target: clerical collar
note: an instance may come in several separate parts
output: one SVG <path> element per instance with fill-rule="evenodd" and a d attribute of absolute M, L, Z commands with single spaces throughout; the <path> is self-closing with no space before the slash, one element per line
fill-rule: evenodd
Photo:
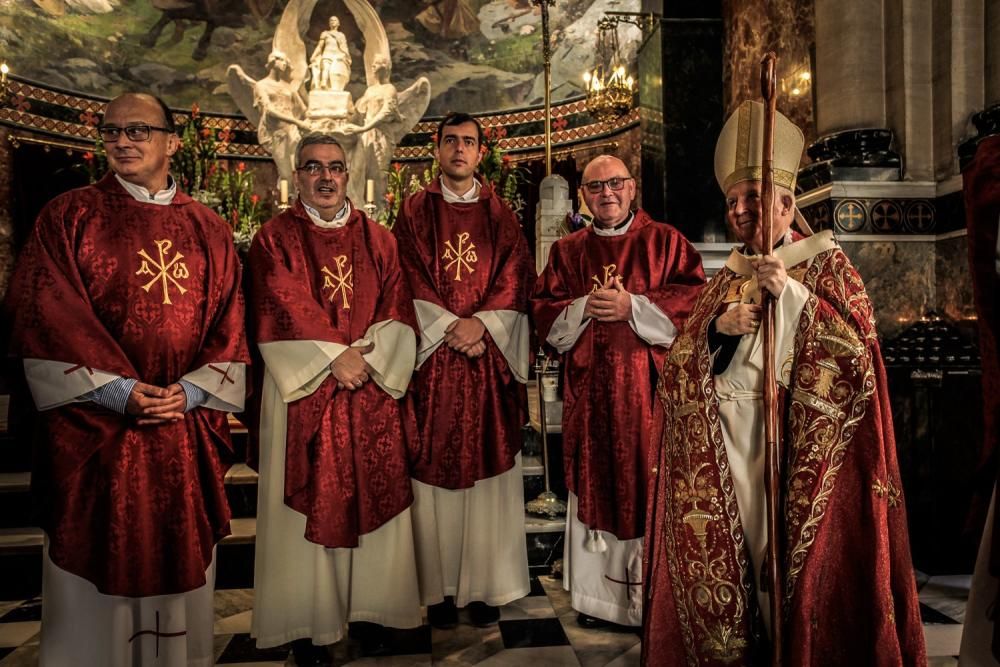
<path fill-rule="evenodd" d="M 328 221 L 324 220 L 320 215 L 318 210 L 308 205 L 300 198 L 303 208 L 313 223 L 322 228 L 339 228 L 344 226 L 347 222 L 351 209 L 350 202 L 346 200 L 343 207 L 332 220 Z"/>
<path fill-rule="evenodd" d="M 473 186 L 466 192 L 460 195 L 452 191 L 446 186 L 443 177 L 439 179 L 444 200 L 448 203 L 471 203 L 477 201 L 480 193 L 481 184 L 473 177 Z"/>
<path fill-rule="evenodd" d="M 117 174 L 113 175 L 123 187 L 136 201 L 160 205 L 169 205 L 172 201 L 177 192 L 176 182 L 168 173 L 168 179 L 167 188 L 153 194 L 145 187 L 132 183 L 122 178 Z"/>
<path fill-rule="evenodd" d="M 595 224 L 592 226 L 595 233 L 600 236 L 607 236 L 605 237 L 624 235 L 628 230 L 635 217 L 635 213 L 631 211 L 624 221 L 613 227 L 608 229 L 602 229 Z"/>
<path fill-rule="evenodd" d="M 773 247 L 774 252 L 779 248 L 786 246 L 790 246 L 794 241 L 794 240 L 791 228 L 789 228 L 783 236 L 777 240 L 777 242 Z M 756 257 L 757 255 L 749 245 L 745 244 L 740 250 L 740 253 L 749 257 Z"/>

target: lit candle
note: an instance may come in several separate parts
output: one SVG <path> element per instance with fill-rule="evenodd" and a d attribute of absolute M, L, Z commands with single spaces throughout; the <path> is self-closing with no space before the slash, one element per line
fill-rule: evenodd
<path fill-rule="evenodd" d="M 280 205 L 288 205 L 288 182 L 286 179 L 282 179 L 279 181 L 280 201 Z"/>
<path fill-rule="evenodd" d="M 374 201 L 375 183 L 373 179 L 367 179 L 366 186 L 366 203 L 373 203 Z"/>

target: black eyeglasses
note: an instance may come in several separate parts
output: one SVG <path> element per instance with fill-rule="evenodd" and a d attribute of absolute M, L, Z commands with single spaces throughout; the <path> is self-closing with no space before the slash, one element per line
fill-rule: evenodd
<path fill-rule="evenodd" d="M 325 165 L 317 161 L 309 161 L 297 169 L 307 173 L 312 176 L 318 176 L 326 170 L 330 171 L 334 175 L 340 175 L 347 172 L 346 166 L 341 162 L 332 162 Z"/>
<path fill-rule="evenodd" d="M 98 131 L 102 139 L 106 143 L 114 143 L 118 141 L 123 131 L 129 141 L 138 142 L 150 141 L 152 131 L 171 133 L 174 131 L 166 128 L 142 124 L 140 125 L 130 125 L 123 128 L 115 126 L 107 125 L 98 127 Z"/>
<path fill-rule="evenodd" d="M 634 179 L 631 177 L 614 177 L 604 180 L 595 180 L 583 184 L 583 186 L 589 193 L 598 194 L 602 192 L 606 183 L 611 191 L 618 191 L 622 190 L 626 181 Z"/>

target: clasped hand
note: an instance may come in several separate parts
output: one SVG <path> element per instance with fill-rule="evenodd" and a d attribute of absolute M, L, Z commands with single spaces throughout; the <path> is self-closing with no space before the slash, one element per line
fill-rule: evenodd
<path fill-rule="evenodd" d="M 628 321 L 631 317 L 631 294 L 623 287 L 620 276 L 613 276 L 599 289 L 589 295 L 584 311 L 584 317 L 589 317 L 603 322 Z"/>
<path fill-rule="evenodd" d="M 331 372 L 338 381 L 338 388 L 354 391 L 360 388 L 370 379 L 370 375 L 374 372 L 372 368 L 362 356 L 374 350 L 374 344 L 370 343 L 363 347 L 349 347 L 330 363 Z"/>
<path fill-rule="evenodd" d="M 161 387 L 141 382 L 136 382 L 129 395 L 126 406 L 126 413 L 137 418 L 137 425 L 157 425 L 179 420 L 184 418 L 184 411 L 187 405 L 187 398 L 182 386 L 178 383 L 173 383 L 165 387 Z"/>
<path fill-rule="evenodd" d="M 477 358 L 486 352 L 486 345 L 483 339 L 486 330 L 484 323 L 475 317 L 457 319 L 446 328 L 443 340 L 448 347 L 458 352 L 465 354 L 470 358 Z"/>

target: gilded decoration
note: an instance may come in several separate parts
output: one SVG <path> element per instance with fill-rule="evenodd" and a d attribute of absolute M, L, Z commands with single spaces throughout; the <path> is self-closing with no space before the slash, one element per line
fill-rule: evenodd
<path fill-rule="evenodd" d="M 786 609 L 790 608 L 797 580 L 805 564 L 834 491 L 837 477 L 858 424 L 864 416 L 875 387 L 875 377 L 871 357 L 855 331 L 842 318 L 844 313 L 832 313 L 821 307 L 816 297 L 811 297 L 803 311 L 796 337 L 796 365 L 791 403 L 788 408 L 789 440 L 786 444 L 788 459 L 785 511 L 787 544 L 785 601 Z M 836 296 L 830 303 L 854 303 L 859 306 L 868 301 L 863 292 L 856 291 L 860 284 L 844 272 L 843 255 L 838 249 L 817 256 L 804 279 L 804 284 L 815 294 L 831 288 Z M 821 276 L 825 276 L 823 285 L 817 284 Z"/>
<path fill-rule="evenodd" d="M 336 274 L 325 265 L 320 269 L 323 277 L 323 289 L 331 289 L 328 300 L 333 302 L 339 294 L 341 298 L 341 308 L 350 309 L 350 302 L 348 298 L 348 290 L 353 296 L 353 267 L 347 265 L 348 259 L 347 255 L 340 255 L 335 257 Z"/>
<path fill-rule="evenodd" d="M 176 250 L 171 257 L 170 252 L 173 246 L 173 242 L 167 239 L 153 241 L 156 245 L 158 258 L 154 259 L 145 249 L 140 249 L 137 253 L 141 260 L 140 266 L 135 275 L 152 277 L 147 283 L 141 286 L 144 291 L 149 293 L 155 284 L 160 283 L 162 289 L 163 305 L 173 305 L 170 296 L 170 288 L 176 289 L 181 296 L 188 291 L 179 281 L 189 279 L 189 270 L 183 261 L 184 255 Z"/>
<path fill-rule="evenodd" d="M 878 498 L 885 500 L 890 508 L 898 508 L 901 504 L 901 489 L 889 479 L 883 482 L 881 479 L 876 478 L 872 485 L 872 490 Z"/>
<path fill-rule="evenodd" d="M 592 294 L 601 289 L 613 278 L 616 277 L 623 281 L 625 280 L 624 276 L 617 274 L 617 265 L 613 263 L 608 265 L 603 265 L 603 279 L 597 274 L 595 274 L 591 277 L 593 284 L 590 294 Z"/>
<path fill-rule="evenodd" d="M 668 415 L 663 446 L 670 477 L 670 502 L 665 504 L 666 550 L 673 594 L 690 665 L 697 665 L 697 655 L 706 655 L 723 662 L 739 661 L 750 643 L 748 604 L 752 587 L 752 578 L 717 408 L 709 349 L 686 333 L 671 347 L 658 391 Z M 716 281 L 703 291 L 688 323 L 688 331 L 697 332 L 697 340 L 706 341 L 708 324 L 728 292 L 731 282 L 740 278 L 729 272 L 728 280 Z"/>
<path fill-rule="evenodd" d="M 445 241 L 445 250 L 442 255 L 442 259 L 449 261 L 445 266 L 445 271 L 449 272 L 454 268 L 455 273 L 454 280 L 461 282 L 463 274 L 463 270 L 467 272 L 466 276 L 470 275 L 475 271 L 472 265 L 478 262 L 475 243 L 469 242 L 470 233 L 462 232 L 457 235 L 454 243 L 448 240 Z"/>

